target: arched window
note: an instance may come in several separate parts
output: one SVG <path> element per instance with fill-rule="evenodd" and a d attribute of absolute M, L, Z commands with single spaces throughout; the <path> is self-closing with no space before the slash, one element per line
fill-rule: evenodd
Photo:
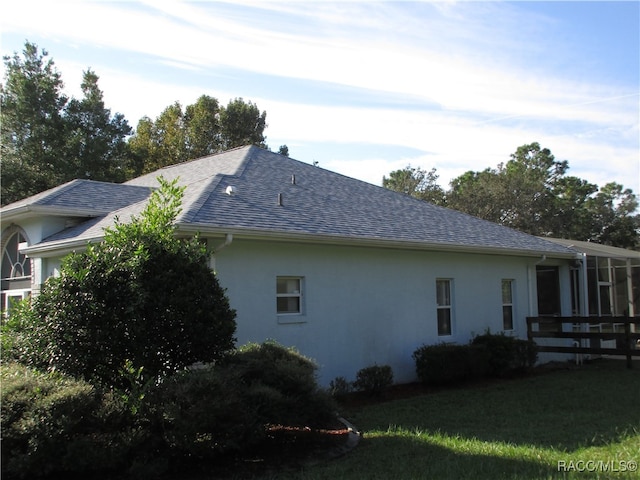
<path fill-rule="evenodd" d="M 9 239 L 3 251 L 2 264 L 2 279 L 17 279 L 31 276 L 31 267 L 30 262 L 25 255 L 19 252 L 19 248 L 22 244 L 26 244 L 26 240 L 21 232 L 15 232 Z"/>
<path fill-rule="evenodd" d="M 8 314 L 13 303 L 29 296 L 31 292 L 31 261 L 23 254 L 19 250 L 22 246 L 27 244 L 27 240 L 24 232 L 17 228 L 13 227 L 12 231 L 8 231 L 6 236 L 2 242 L 1 273 L 1 298 L 0 307 L 3 313 Z"/>

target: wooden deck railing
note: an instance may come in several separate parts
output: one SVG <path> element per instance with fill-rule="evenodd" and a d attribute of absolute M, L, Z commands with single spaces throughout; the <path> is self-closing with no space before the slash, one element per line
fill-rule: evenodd
<path fill-rule="evenodd" d="M 626 356 L 628 368 L 632 368 L 632 356 L 640 356 L 640 317 L 569 317 L 541 316 L 539 317 L 527 317 L 527 334 L 529 339 L 572 339 L 574 342 L 573 346 L 562 346 L 538 345 L 538 351 L 543 352 L 550 352 L 574 354 L 601 354 Z M 613 346 L 603 346 L 602 341 L 615 342 Z M 588 340 L 590 345 L 586 346 L 584 340 Z"/>

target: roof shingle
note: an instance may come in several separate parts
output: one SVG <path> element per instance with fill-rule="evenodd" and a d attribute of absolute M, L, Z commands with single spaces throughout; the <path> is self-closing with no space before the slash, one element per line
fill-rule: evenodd
<path fill-rule="evenodd" d="M 130 188 L 156 187 L 159 175 L 169 180 L 179 177 L 179 183 L 186 186 L 182 212 L 178 219 L 180 228 L 272 234 L 344 239 L 355 241 L 377 241 L 382 243 L 422 245 L 426 248 L 453 246 L 486 251 L 539 254 L 543 252 L 569 258 L 574 252 L 569 248 L 456 211 L 436 206 L 390 190 L 332 172 L 253 146 L 249 146 L 168 167 L 132 180 L 124 185 Z M 140 203 L 131 203 L 82 227 L 50 237 L 47 242 L 85 238 L 112 224 L 114 215 L 124 219 L 134 210 L 139 211 Z M 226 193 L 227 186 L 235 186 L 234 196 Z"/>
<path fill-rule="evenodd" d="M 93 212 L 97 215 L 118 209 L 144 199 L 149 195 L 151 190 L 147 187 L 118 184 L 88 180 L 74 180 L 54 188 L 10 204 L 2 208 L 3 214 L 26 207 L 34 207 L 55 208 L 62 214 L 81 210 L 88 213 Z"/>

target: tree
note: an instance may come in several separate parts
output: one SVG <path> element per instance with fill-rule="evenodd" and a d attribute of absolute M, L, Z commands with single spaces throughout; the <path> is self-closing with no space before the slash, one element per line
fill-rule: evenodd
<path fill-rule="evenodd" d="M 183 111 L 181 104 L 177 102 L 165 109 L 154 121 L 147 117 L 141 118 L 135 133 L 129 141 L 137 174 L 156 170 L 161 167 L 220 152 L 236 147 L 252 144 L 266 148 L 265 139 L 263 133 L 266 126 L 266 112 L 260 112 L 257 106 L 250 102 L 246 103 L 241 99 L 232 100 L 227 107 L 221 107 L 215 98 L 203 95 L 194 104 L 190 105 Z"/>
<path fill-rule="evenodd" d="M 26 41 L 22 58 L 17 53 L 12 57 L 3 57 L 6 68 L 5 82 L 0 91 L 0 136 L 1 148 L 0 153 L 2 173 L 1 201 L 4 205 L 53 187 L 64 181 L 65 164 L 64 149 L 65 144 L 63 111 L 68 99 L 62 92 L 63 84 L 60 74 L 44 49 L 40 51 L 36 45 Z"/>
<path fill-rule="evenodd" d="M 428 172 L 418 167 L 412 167 L 409 165 L 403 169 L 394 171 L 389 174 L 389 177 L 383 176 L 382 186 L 386 188 L 409 195 L 413 197 L 439 205 L 444 204 L 445 195 L 443 190 L 437 183 L 438 176 L 435 168 Z"/>
<path fill-rule="evenodd" d="M 129 139 L 129 146 L 135 159 L 135 164 L 142 169 L 135 174 L 151 172 L 163 167 L 183 162 L 189 159 L 187 147 L 187 137 L 182 107 L 178 101 L 164 109 L 154 121 L 144 116 L 139 122 L 135 135 Z"/>
<path fill-rule="evenodd" d="M 590 198 L 587 207 L 590 214 L 592 230 L 589 240 L 604 244 L 625 248 L 636 249 L 640 248 L 640 214 L 635 214 L 638 208 L 638 199 L 631 189 L 625 189 L 622 185 L 613 182 L 605 184 L 594 197 Z"/>
<path fill-rule="evenodd" d="M 236 98 L 230 102 L 220 115 L 222 143 L 223 149 L 226 150 L 246 145 L 256 145 L 266 149 L 264 130 L 266 127 L 266 112 L 261 113 L 258 107 L 250 101 L 247 103 L 241 98 Z"/>
<path fill-rule="evenodd" d="M 125 140 L 132 130 L 122 114 L 116 114 L 112 117 L 109 109 L 105 108 L 102 91 L 98 87 L 99 77 L 89 69 L 84 74 L 81 86 L 84 96 L 82 100 L 71 99 L 65 109 L 67 152 L 69 158 L 66 176 L 67 181 L 76 178 L 87 178 L 100 181 L 124 181 L 126 177 L 126 167 L 128 148 Z"/>
<path fill-rule="evenodd" d="M 540 147 L 538 143 L 534 143 L 518 147 L 515 153 L 511 155 L 511 159 L 499 173 L 500 180 L 502 180 L 503 198 L 502 211 L 503 217 L 501 223 L 507 226 L 536 235 L 546 235 L 551 234 L 547 221 L 553 215 L 554 205 L 553 190 L 558 180 L 566 171 L 569 163 L 565 161 L 556 161 L 549 149 Z"/>
<path fill-rule="evenodd" d="M 105 231 L 104 242 L 88 246 L 86 252 L 69 255 L 63 262 L 60 276 L 48 279 L 32 307 L 33 324 L 31 344 L 40 346 L 33 349 L 32 364 L 51 368 L 98 383 L 124 388 L 122 370 L 142 372 L 145 378 L 152 380 L 199 361 L 209 362 L 217 359 L 234 346 L 235 311 L 231 309 L 224 291 L 207 265 L 208 254 L 197 238 L 186 240 L 176 239 L 174 222 L 179 212 L 183 190 L 175 182 L 160 181 L 161 187 L 154 192 L 142 214 L 128 223 L 119 223 Z"/>
<path fill-rule="evenodd" d="M 184 117 L 185 121 L 187 149 L 189 158 L 193 159 L 213 154 L 222 150 L 222 143 L 220 129 L 220 121 L 221 109 L 217 99 L 206 95 L 202 95 L 198 99 L 195 104 L 187 106 Z"/>
<path fill-rule="evenodd" d="M 122 114 L 112 114 L 105 106 L 102 92 L 98 86 L 99 76 L 89 69 L 85 72 L 81 86 L 83 95 L 81 100 L 67 98 L 62 92 L 63 84 L 61 75 L 55 68 L 53 60 L 47 59 L 48 53 L 27 41 L 22 56 L 4 57 L 7 72 L 5 82 L 0 92 L 0 118 L 2 181 L 2 205 L 10 203 L 35 194 L 76 178 L 88 178 L 105 181 L 121 181 L 126 180 L 129 160 L 126 138 L 132 131 Z"/>
<path fill-rule="evenodd" d="M 592 224 L 588 207 L 590 198 L 598 189 L 597 185 L 573 176 L 559 178 L 552 191 L 554 204 L 551 212 L 545 223 L 551 236 L 570 239 L 585 240 L 591 238 Z"/>
<path fill-rule="evenodd" d="M 487 169 L 482 172 L 468 172 L 451 181 L 451 190 L 447 196 L 448 206 L 509 227 L 535 235 L 550 235 L 554 233 L 552 228 L 556 205 L 554 191 L 568 167 L 567 161 L 556 161 L 550 151 L 536 142 L 518 147 L 506 164 L 499 164 L 497 170 Z"/>
<path fill-rule="evenodd" d="M 535 142 L 518 147 L 506 164 L 500 163 L 496 169 L 488 168 L 479 172 L 468 171 L 451 181 L 449 190 L 443 193 L 436 183 L 435 169 L 430 173 L 409 166 L 402 170 L 398 170 L 383 178 L 383 186 L 436 203 L 442 198 L 444 204 L 448 207 L 534 235 L 564 238 L 602 243 L 625 248 L 640 248 L 640 215 L 636 214 L 638 207 L 638 197 L 631 191 L 616 183 L 611 183 L 601 187 L 573 176 L 566 176 L 569 166 L 567 161 L 557 161 L 550 151 Z"/>
<path fill-rule="evenodd" d="M 468 171 L 451 181 L 450 188 L 446 195 L 446 202 L 448 207 L 500 224 L 503 220 L 504 193 L 500 182 L 499 171 L 488 168 L 480 172 Z"/>
<path fill-rule="evenodd" d="M 289 157 L 289 150 L 287 145 L 286 144 L 280 146 L 278 152 L 279 154 L 284 156 Z"/>

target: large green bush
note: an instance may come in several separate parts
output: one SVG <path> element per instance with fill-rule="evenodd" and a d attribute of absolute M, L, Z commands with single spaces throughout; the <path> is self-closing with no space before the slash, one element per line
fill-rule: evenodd
<path fill-rule="evenodd" d="M 3 363 L 17 362 L 25 364 L 29 364 L 33 360 L 39 358 L 38 352 L 42 351 L 46 346 L 46 338 L 39 338 L 36 331 L 38 324 L 35 320 L 31 308 L 31 299 L 27 298 L 13 304 L 10 317 L 3 315 L 0 319 L 0 357 Z"/>
<path fill-rule="evenodd" d="M 19 344 L 19 357 L 33 365 L 59 370 L 78 377 L 124 388 L 122 370 L 127 365 L 140 369 L 144 378 L 150 379 L 174 372 L 195 362 L 209 362 L 217 359 L 234 346 L 235 312 L 230 307 L 226 294 L 207 265 L 208 255 L 206 249 L 197 239 L 181 240 L 176 238 L 174 222 L 179 214 L 183 188 L 160 179 L 160 189 L 155 190 L 141 215 L 128 223 L 116 223 L 115 227 L 106 230 L 103 242 L 88 246 L 87 251 L 66 257 L 59 277 L 49 279 L 25 316 L 27 336 Z"/>
<path fill-rule="evenodd" d="M 235 372 L 241 379 L 243 385 L 256 388 L 250 402 L 259 406 L 259 414 L 263 423 L 318 427 L 326 426 L 326 422 L 335 412 L 333 402 L 328 393 L 317 385 L 317 363 L 301 354 L 294 347 L 285 347 L 273 341 L 267 341 L 261 344 L 251 343 L 243 346 L 224 358 L 220 365 Z"/>
<path fill-rule="evenodd" d="M 315 363 L 293 350 L 271 342 L 247 345 L 213 364 L 184 370 L 163 378 L 159 384 L 148 384 L 132 402 L 133 391 L 101 390 L 82 380 L 77 380 L 59 373 L 42 373 L 19 364 L 11 363 L 2 365 L 2 474 L 8 478 L 33 478 L 75 475 L 85 477 L 112 475 L 116 477 L 147 478 L 184 468 L 200 461 L 215 461 L 256 450 L 268 439 L 270 427 L 276 425 L 303 427 L 325 427 L 335 419 L 335 404 L 328 393 L 317 385 Z"/>
<path fill-rule="evenodd" d="M 474 337 L 470 343 L 465 345 L 443 343 L 434 345 L 424 345 L 415 350 L 413 354 L 418 378 L 425 383 L 435 385 L 451 384 L 487 376 L 492 377 L 499 377 L 523 372 L 534 366 L 537 360 L 537 347 L 534 341 L 520 339 L 508 336 L 503 333 L 493 334 L 488 331 L 484 334 Z"/>
<path fill-rule="evenodd" d="M 488 372 L 489 376 L 498 377 L 508 375 L 515 372 L 521 372 L 535 365 L 537 358 L 537 345 L 531 340 L 523 340 L 508 336 L 503 333 L 493 334 L 489 331 L 481 335 L 475 336 L 472 340 L 471 344 L 477 346 L 481 346 L 485 348 L 487 352 Z"/>
<path fill-rule="evenodd" d="M 156 409 L 157 421 L 161 423 L 165 438 L 172 451 L 183 458 L 213 458 L 223 453 L 247 451 L 264 441 L 270 425 L 324 427 L 335 416 L 335 406 L 329 395 L 318 387 L 315 376 L 316 366 L 313 362 L 295 351 L 272 342 L 260 344 L 248 344 L 215 364 L 199 369 L 191 370 L 166 378 L 157 390 L 152 402 Z"/>
<path fill-rule="evenodd" d="M 484 348 L 473 347 L 469 345 L 462 345 L 442 343 L 434 345 L 423 345 L 414 351 L 413 356 L 416 366 L 416 373 L 421 382 L 431 385 L 443 385 L 461 382 L 476 377 L 482 377 L 487 369 L 487 359 Z"/>
<path fill-rule="evenodd" d="M 132 455 L 147 439 L 147 433 L 135 426 L 126 407 L 119 397 L 111 393 L 103 394 L 84 381 L 73 379 L 57 373 L 41 373 L 15 363 L 4 364 L 0 368 L 2 385 L 1 398 L 2 444 L 2 478 L 36 478 L 54 475 L 69 475 L 78 474 L 89 476 L 126 469 Z"/>

